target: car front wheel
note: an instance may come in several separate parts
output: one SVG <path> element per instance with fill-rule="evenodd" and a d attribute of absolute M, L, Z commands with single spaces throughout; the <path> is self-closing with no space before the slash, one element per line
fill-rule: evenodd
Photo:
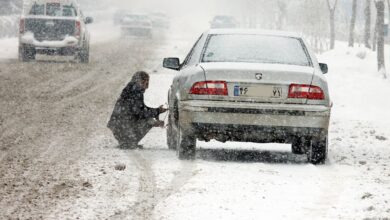
<path fill-rule="evenodd" d="M 168 148 L 172 150 L 176 150 L 177 146 L 177 140 L 178 138 L 177 129 L 174 128 L 174 124 L 177 124 L 174 119 L 174 118 L 170 112 L 168 117 L 169 119 L 169 121 L 167 127 L 167 142 Z"/>

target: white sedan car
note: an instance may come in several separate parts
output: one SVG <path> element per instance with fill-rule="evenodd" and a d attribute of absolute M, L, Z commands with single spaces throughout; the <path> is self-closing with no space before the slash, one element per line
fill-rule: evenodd
<path fill-rule="evenodd" d="M 178 58 L 164 58 L 164 68 L 178 70 L 179 74 L 174 78 L 169 93 L 169 100 L 170 112 L 167 133 L 168 147 L 177 150 L 180 159 L 194 159 L 196 150 L 196 140 L 209 141 L 213 139 L 223 142 L 230 141 L 266 143 L 292 143 L 292 153 L 299 154 L 307 154 L 308 161 L 314 164 L 324 163 L 327 157 L 328 139 L 328 131 L 331 108 L 331 101 L 329 95 L 327 82 L 323 74 L 327 73 L 328 69 L 327 65 L 319 63 L 302 38 L 292 33 L 269 31 L 226 29 L 208 30 L 202 34 L 189 53 L 182 64 Z"/>

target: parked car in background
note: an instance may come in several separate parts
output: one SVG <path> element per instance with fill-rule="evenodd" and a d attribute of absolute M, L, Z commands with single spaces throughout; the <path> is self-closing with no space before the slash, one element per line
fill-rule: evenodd
<path fill-rule="evenodd" d="M 177 150 L 180 159 L 194 159 L 197 140 L 209 141 L 213 139 L 223 142 L 230 141 L 265 143 L 272 142 L 292 144 L 292 152 L 296 154 L 307 154 L 308 159 L 312 164 L 323 163 L 327 157 L 328 137 L 328 131 L 331 108 L 331 103 L 326 78 L 322 75 L 328 72 L 327 65 L 319 63 L 302 38 L 295 34 L 282 32 L 230 29 L 213 29 L 202 34 L 181 65 L 178 58 L 165 58 L 162 66 L 181 72 L 173 80 L 168 96 L 170 109 L 167 133 L 168 147 Z"/>
<path fill-rule="evenodd" d="M 89 63 L 89 48 L 90 36 L 88 31 L 86 25 L 93 22 L 92 18 L 84 16 L 77 3 L 72 0 L 36 0 L 31 2 L 22 15 L 20 19 L 19 38 L 19 59 L 24 62 L 35 59 L 36 54 L 58 55 L 75 56 L 80 62 Z"/>
<path fill-rule="evenodd" d="M 138 37 L 151 38 L 152 36 L 152 22 L 149 16 L 145 14 L 126 14 L 121 20 L 121 28 L 122 36 L 133 36 Z"/>
<path fill-rule="evenodd" d="M 232 16 L 222 15 L 218 15 L 217 17 L 216 15 L 210 23 L 210 27 L 213 28 L 236 28 L 238 27 L 238 23 L 236 19 Z"/>

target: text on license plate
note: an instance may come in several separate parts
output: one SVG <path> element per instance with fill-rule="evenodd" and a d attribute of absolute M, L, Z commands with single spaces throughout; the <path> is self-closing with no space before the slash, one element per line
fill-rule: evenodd
<path fill-rule="evenodd" d="M 234 96 L 238 96 L 255 97 L 263 97 L 280 98 L 282 95 L 282 87 L 274 86 L 240 86 L 236 85 L 235 87 L 234 85 Z"/>

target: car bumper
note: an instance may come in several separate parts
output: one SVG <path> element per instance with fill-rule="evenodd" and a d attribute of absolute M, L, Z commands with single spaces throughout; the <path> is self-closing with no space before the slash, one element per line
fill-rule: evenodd
<path fill-rule="evenodd" d="M 23 44 L 28 45 L 32 47 L 45 48 L 49 48 L 53 49 L 57 48 L 76 47 L 80 46 L 80 41 L 78 38 L 70 36 L 66 37 L 62 40 L 53 40 L 55 39 L 49 40 L 45 40 L 39 41 L 35 39 L 33 35 L 29 34 L 24 34 L 26 35 L 22 35 L 19 39 L 20 43 Z"/>
<path fill-rule="evenodd" d="M 151 28 L 145 27 L 126 27 L 126 26 L 121 28 L 123 34 L 134 36 L 147 36 L 151 35 L 152 31 Z"/>
<path fill-rule="evenodd" d="M 33 45 L 24 45 L 28 48 L 35 51 L 36 54 L 55 55 L 66 56 L 70 56 L 74 55 L 81 50 L 77 47 L 37 47 Z"/>
<path fill-rule="evenodd" d="M 227 130 L 233 132 L 241 130 L 283 131 L 280 133 L 298 134 L 309 133 L 316 130 L 327 131 L 329 126 L 331 108 L 326 106 L 314 105 L 282 104 L 241 103 L 231 102 L 193 100 L 193 101 L 182 101 L 179 106 L 180 124 L 183 129 L 202 131 L 203 130 Z"/>

